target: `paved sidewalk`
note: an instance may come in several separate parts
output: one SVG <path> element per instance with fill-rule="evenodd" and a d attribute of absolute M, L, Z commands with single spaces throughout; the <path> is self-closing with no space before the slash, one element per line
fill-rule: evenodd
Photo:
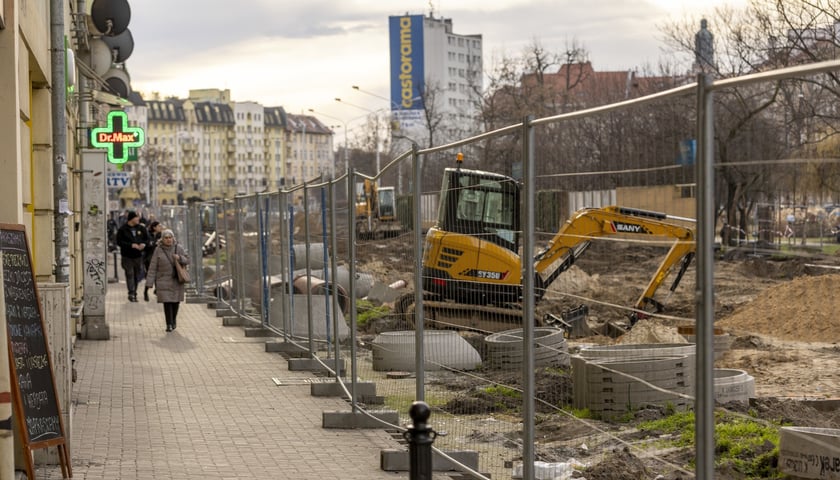
<path fill-rule="evenodd" d="M 205 305 L 181 303 L 177 330 L 166 334 L 162 305 L 152 301 L 128 303 L 124 283 L 109 284 L 106 312 L 112 338 L 107 341 L 76 341 L 75 356 L 78 375 L 73 394 L 74 412 L 70 451 L 74 479 L 319 479 L 408 479 L 408 473 L 394 474 L 379 470 L 379 454 L 382 449 L 400 447 L 395 439 L 382 430 L 326 430 L 321 427 L 322 411 L 349 411 L 349 404 L 342 399 L 311 397 L 309 384 L 277 386 L 271 378 L 300 379 L 311 375 L 306 372 L 289 372 L 284 358 L 264 350 L 264 339 L 246 338 L 241 327 L 223 327 L 221 319 Z M 61 468 L 40 466 L 36 472 L 37 479 L 61 479 Z"/>

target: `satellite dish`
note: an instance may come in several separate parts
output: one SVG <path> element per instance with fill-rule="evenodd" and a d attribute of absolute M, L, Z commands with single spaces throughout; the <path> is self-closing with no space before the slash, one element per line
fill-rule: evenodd
<path fill-rule="evenodd" d="M 109 88 L 111 92 L 122 98 L 128 98 L 130 90 L 130 80 L 128 74 L 125 70 L 118 68 L 111 68 L 103 77 L 103 79 Z"/>
<path fill-rule="evenodd" d="M 132 53 L 134 45 L 133 37 L 129 29 L 126 30 L 115 36 L 103 36 L 101 38 L 111 51 L 116 51 L 116 58 L 113 60 L 117 63 L 124 63 Z"/>
<path fill-rule="evenodd" d="M 113 36 L 121 34 L 128 26 L 131 15 L 130 7 L 127 0 L 94 0 L 92 4 L 90 16 L 96 29 L 104 35 Z"/>
<path fill-rule="evenodd" d="M 102 76 L 111 69 L 113 62 L 111 50 L 107 43 L 103 40 L 98 38 L 90 39 L 90 60 L 89 64 L 91 68 L 97 75 Z"/>

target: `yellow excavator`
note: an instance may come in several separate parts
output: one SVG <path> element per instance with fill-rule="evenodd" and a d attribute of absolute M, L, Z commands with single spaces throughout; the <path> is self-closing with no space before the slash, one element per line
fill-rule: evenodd
<path fill-rule="evenodd" d="M 358 238 L 371 238 L 392 236 L 400 233 L 403 229 L 401 222 L 396 217 L 396 195 L 394 187 L 385 187 L 377 185 L 373 180 L 365 179 L 360 186 L 355 205 L 356 215 L 356 233 Z"/>
<path fill-rule="evenodd" d="M 458 168 L 445 168 L 437 224 L 426 233 L 422 266 L 425 319 L 440 325 L 487 331 L 496 331 L 513 328 L 522 321 L 521 301 L 522 297 L 520 246 L 520 184 L 513 178 L 495 173 Z M 663 305 L 654 299 L 654 295 L 674 266 L 680 264 L 670 290 L 675 290 L 695 254 L 695 231 L 674 221 L 688 223 L 694 220 L 643 210 L 610 206 L 599 208 L 587 208 L 576 211 L 545 246 L 537 251 L 534 260 L 536 301 L 541 300 L 551 283 L 583 254 L 593 238 L 613 235 L 674 242 L 661 264 L 635 304 L 629 318 L 631 326 L 652 310 L 662 311 Z M 414 293 L 397 299 L 395 310 L 413 324 Z"/>

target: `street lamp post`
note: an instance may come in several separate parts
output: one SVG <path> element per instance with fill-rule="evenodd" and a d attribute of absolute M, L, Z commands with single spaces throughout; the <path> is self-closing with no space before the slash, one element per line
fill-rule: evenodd
<path fill-rule="evenodd" d="M 366 111 L 375 116 L 376 121 L 375 130 L 375 143 L 376 155 L 375 159 L 376 167 L 376 183 L 379 184 L 380 164 L 380 148 L 379 131 L 380 127 L 379 122 L 379 110 L 373 110 L 347 102 L 336 96 L 335 101 Z"/>
<path fill-rule="evenodd" d="M 189 137 L 189 133 L 182 131 L 175 132 L 175 142 L 176 166 L 176 204 L 180 205 L 183 204 L 183 189 L 182 166 L 182 144 L 181 140 Z"/>
<path fill-rule="evenodd" d="M 365 90 L 361 88 L 357 85 L 352 85 L 353 89 L 359 92 L 378 99 L 379 99 L 389 103 L 392 114 L 392 119 L 396 118 L 397 112 L 402 110 L 403 108 L 401 105 L 384 96 Z M 422 96 L 419 95 L 412 98 L 411 102 L 422 100 Z"/>
<path fill-rule="evenodd" d="M 393 110 L 395 106 L 398 107 L 398 105 L 390 99 L 384 96 L 361 89 L 358 85 L 352 85 L 353 89 L 370 96 L 389 102 Z"/>
<path fill-rule="evenodd" d="M 395 114 L 394 112 L 401 109 L 401 106 L 394 102 L 389 98 L 363 89 L 356 85 L 352 85 L 353 89 L 362 93 L 388 102 L 390 106 L 392 114 L 392 122 Z M 397 192 L 402 195 L 403 192 L 402 177 L 402 162 L 398 164 L 397 181 Z M 394 135 L 392 131 L 393 123 L 392 123 L 388 130 L 389 134 L 393 140 L 394 138 L 405 139 L 414 144 L 418 144 L 414 140 L 405 135 Z M 417 96 L 411 99 L 413 101 L 420 100 L 422 96 Z M 392 142 L 392 148 L 394 145 Z"/>

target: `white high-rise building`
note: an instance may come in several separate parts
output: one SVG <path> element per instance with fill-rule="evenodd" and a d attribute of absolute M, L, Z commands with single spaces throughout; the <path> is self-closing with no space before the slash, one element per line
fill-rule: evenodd
<path fill-rule="evenodd" d="M 474 134 L 479 127 L 477 119 L 483 87 L 482 38 L 480 34 L 461 35 L 454 33 L 451 19 L 406 14 L 402 16 L 389 16 L 390 44 L 391 99 L 393 115 L 404 135 L 423 145 L 428 145 L 430 132 L 436 145 Z M 438 125 L 433 132 L 429 131 L 429 118 Z"/>

